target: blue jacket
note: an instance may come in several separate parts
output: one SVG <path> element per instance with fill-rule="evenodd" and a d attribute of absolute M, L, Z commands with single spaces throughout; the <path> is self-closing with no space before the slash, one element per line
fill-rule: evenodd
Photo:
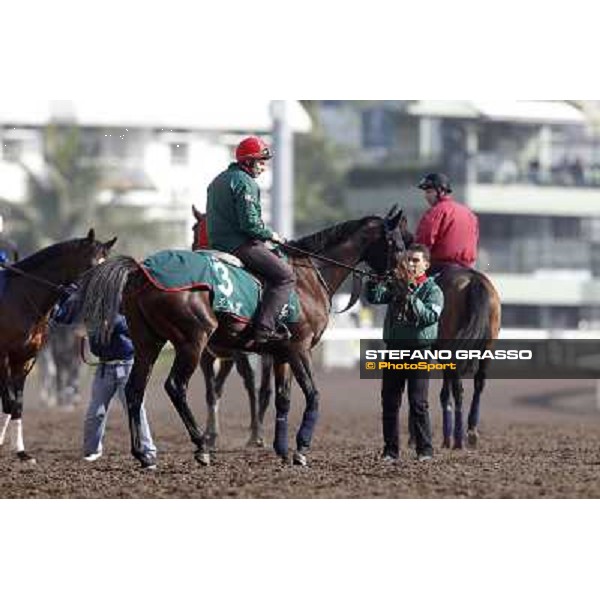
<path fill-rule="evenodd" d="M 50 315 L 50 320 L 54 323 L 65 325 L 74 325 L 80 318 L 80 298 L 78 292 L 78 286 L 75 284 L 70 284 L 64 291 L 61 297 L 57 303 L 53 308 Z"/>
<path fill-rule="evenodd" d="M 91 352 L 95 355 L 102 361 L 129 360 L 133 358 L 134 354 L 134 348 L 129 333 L 125 317 L 120 313 L 115 322 L 114 328 L 110 339 L 107 344 L 101 344 L 99 340 L 91 335 L 89 340 Z"/>
<path fill-rule="evenodd" d="M 121 313 L 116 318 L 112 336 L 107 344 L 102 344 L 99 339 L 92 335 L 89 336 L 90 351 L 102 361 L 129 360 L 133 358 L 134 353 L 133 344 L 130 338 L 128 329 L 125 317 Z M 68 288 L 66 292 L 67 295 L 56 305 L 52 312 L 51 317 L 52 321 L 59 324 L 68 325 L 76 323 L 81 317 L 81 311 L 80 298 L 77 292 L 77 286 L 73 285 Z"/>

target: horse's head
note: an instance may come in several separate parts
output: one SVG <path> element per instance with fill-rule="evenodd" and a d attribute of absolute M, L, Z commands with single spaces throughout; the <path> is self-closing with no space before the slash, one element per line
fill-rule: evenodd
<path fill-rule="evenodd" d="M 407 221 L 403 214 L 403 211 L 395 204 L 390 210 L 385 217 L 377 219 L 375 234 L 372 242 L 366 248 L 363 259 L 376 273 L 383 274 L 390 270 L 396 263 L 396 258 L 398 254 L 403 253 L 412 242 L 412 236 L 407 230 Z"/>
<path fill-rule="evenodd" d="M 69 268 L 73 276 L 76 277 L 87 270 L 96 266 L 104 261 L 108 256 L 112 247 L 117 240 L 117 236 L 106 242 L 102 242 L 96 239 L 93 227 L 89 231 L 86 237 L 75 240 Z"/>
<path fill-rule="evenodd" d="M 202 213 L 192 204 L 192 212 L 195 219 L 194 225 L 192 226 L 193 236 L 192 250 L 196 251 L 202 248 L 205 248 L 207 244 L 206 235 L 206 231 L 202 226 L 206 218 L 206 214 Z"/>

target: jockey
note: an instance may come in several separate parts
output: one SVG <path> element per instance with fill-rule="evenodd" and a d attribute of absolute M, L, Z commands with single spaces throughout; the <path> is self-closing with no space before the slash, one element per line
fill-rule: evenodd
<path fill-rule="evenodd" d="M 432 173 L 422 178 L 418 185 L 419 189 L 423 190 L 425 199 L 430 207 L 422 217 L 417 227 L 414 243 L 426 245 L 430 250 L 432 267 L 429 273 L 440 273 L 448 267 L 473 268 L 476 262 L 479 233 L 478 217 L 466 206 L 455 201 L 450 195 L 451 189 L 448 177 L 444 174 Z"/>
<path fill-rule="evenodd" d="M 289 339 L 289 331 L 276 331 L 276 319 L 295 284 L 295 275 L 289 264 L 272 253 L 266 245 L 266 241 L 283 242 L 282 238 L 264 224 L 261 214 L 260 191 L 255 179 L 265 171 L 267 161 L 272 158 L 272 153 L 264 141 L 257 137 L 248 137 L 240 142 L 236 150 L 236 161 L 212 181 L 207 190 L 207 214 L 208 236 L 212 248 L 234 254 L 251 270 L 264 279 L 263 298 L 255 320 L 254 341 L 258 344 Z"/>

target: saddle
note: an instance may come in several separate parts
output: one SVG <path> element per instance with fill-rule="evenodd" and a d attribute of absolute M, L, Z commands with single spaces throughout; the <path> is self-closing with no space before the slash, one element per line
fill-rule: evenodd
<path fill-rule="evenodd" d="M 232 254 L 222 251 L 211 249 L 202 249 L 193 251 L 197 254 L 205 254 L 210 255 L 216 258 L 233 266 L 241 268 L 246 268 L 243 263 L 239 258 Z"/>
<path fill-rule="evenodd" d="M 197 254 L 205 254 L 213 256 L 215 258 L 232 266 L 244 269 L 245 272 L 252 277 L 259 286 L 261 290 L 261 297 L 264 286 L 264 279 L 258 274 L 254 272 L 246 265 L 245 265 L 241 259 L 234 255 L 223 251 L 211 249 L 203 249 L 193 251 Z"/>

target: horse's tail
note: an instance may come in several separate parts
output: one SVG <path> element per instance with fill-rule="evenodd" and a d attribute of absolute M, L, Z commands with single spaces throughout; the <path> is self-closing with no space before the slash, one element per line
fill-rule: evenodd
<path fill-rule="evenodd" d="M 105 261 L 89 272 L 83 280 L 80 293 L 83 319 L 89 332 L 90 336 L 97 337 L 103 344 L 108 343 L 113 332 L 115 321 L 119 312 L 123 290 L 130 274 L 139 268 L 138 264 L 133 258 L 126 256 L 116 256 Z"/>
<path fill-rule="evenodd" d="M 487 286 L 484 276 L 474 271 L 466 290 L 466 321 L 460 323 L 450 345 L 453 350 L 485 350 L 492 335 L 491 323 L 492 311 L 492 296 Z M 458 368 L 461 375 L 474 370 L 476 360 L 457 360 Z"/>

